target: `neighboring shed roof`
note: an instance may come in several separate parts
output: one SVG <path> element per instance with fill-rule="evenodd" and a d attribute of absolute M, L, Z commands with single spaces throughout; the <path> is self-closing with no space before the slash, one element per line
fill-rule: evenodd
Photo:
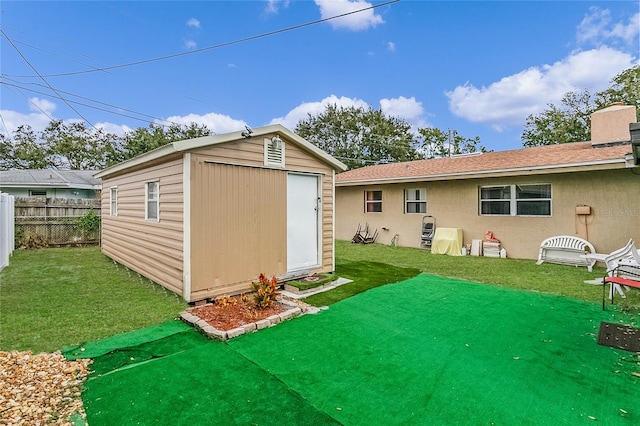
<path fill-rule="evenodd" d="M 65 170 L 43 169 L 27 169 L 25 170 L 18 170 L 0 171 L 0 187 L 50 187 L 63 188 L 86 189 L 99 189 L 101 186 L 101 180 L 94 177 L 96 171 L 86 170 Z"/>
<path fill-rule="evenodd" d="M 454 179 L 463 179 L 502 175 L 506 176 L 536 172 L 541 173 L 555 173 L 573 171 L 580 169 L 607 169 L 624 168 L 628 164 L 625 158 L 631 151 L 630 143 L 593 144 L 589 142 L 578 142 L 497 152 L 465 155 L 443 158 L 377 165 L 355 169 L 336 175 L 336 185 L 344 186 L 371 183 L 402 182 Z"/>
<path fill-rule="evenodd" d="M 214 145 L 231 142 L 244 139 L 243 130 L 226 134 L 214 135 L 174 142 L 118 164 L 105 169 L 94 176 L 102 178 L 110 175 L 166 157 L 179 152 L 183 152 Z M 281 135 L 294 142 L 303 149 L 330 166 L 337 171 L 347 170 L 347 166 L 327 153 L 321 150 L 304 139 L 283 126 L 279 124 L 276 124 L 253 129 L 251 137 L 256 137 L 276 133 Z"/>

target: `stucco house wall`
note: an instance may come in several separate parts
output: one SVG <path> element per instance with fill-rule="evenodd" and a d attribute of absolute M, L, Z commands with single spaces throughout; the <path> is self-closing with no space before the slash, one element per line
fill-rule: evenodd
<path fill-rule="evenodd" d="M 336 178 L 336 239 L 351 240 L 359 224 L 368 223 L 371 229 L 379 229 L 379 243 L 419 248 L 423 216 L 428 215 L 435 217 L 436 227 L 459 228 L 463 229 L 464 245 L 475 239 L 482 239 L 486 231 L 492 231 L 501 241 L 510 258 L 536 259 L 541 241 L 553 235 L 573 235 L 589 240 L 599 253 L 608 253 L 625 245 L 631 237 L 640 243 L 640 166 L 635 166 L 631 151 L 631 132 L 640 131 L 635 123 L 635 107 L 616 104 L 592 114 L 592 141 L 538 147 L 365 167 L 338 174 Z M 497 215 L 481 214 L 480 187 L 544 183 L 551 189 L 551 209 L 549 215 L 518 215 L 514 213 Z M 405 190 L 422 190 L 426 196 L 426 213 L 405 213 Z M 382 191 L 382 212 L 366 212 L 365 191 Z M 589 214 L 576 214 L 577 206 L 590 206 Z"/>
<path fill-rule="evenodd" d="M 464 244 L 470 244 L 472 239 L 482 239 L 486 231 L 491 231 L 499 238 L 509 257 L 535 260 L 541 240 L 553 235 L 576 235 L 593 243 L 598 252 L 610 252 L 622 246 L 631 238 L 640 242 L 640 176 L 629 169 L 617 170 L 478 179 L 357 186 L 339 186 L 336 191 L 337 219 L 336 238 L 340 240 L 350 240 L 359 224 L 368 223 L 371 228 L 377 228 L 380 234 L 377 242 L 390 245 L 394 235 L 398 235 L 396 242 L 398 246 L 419 247 L 423 213 L 404 213 L 404 190 L 409 189 L 426 189 L 427 214 L 435 217 L 436 227 L 463 228 Z M 552 216 L 503 216 L 481 215 L 479 211 L 479 187 L 484 186 L 550 183 L 552 192 Z M 365 213 L 364 208 L 364 193 L 368 190 L 382 190 L 383 213 Z M 574 208 L 579 205 L 591 206 L 591 215 L 576 215 Z"/>

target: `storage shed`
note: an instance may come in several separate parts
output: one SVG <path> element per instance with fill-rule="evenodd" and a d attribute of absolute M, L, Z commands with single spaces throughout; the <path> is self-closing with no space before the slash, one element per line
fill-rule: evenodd
<path fill-rule="evenodd" d="M 260 273 L 285 279 L 313 272 L 334 272 L 334 173 L 347 169 L 345 165 L 281 125 L 271 125 L 252 130 L 197 138 L 172 143 L 101 171 L 95 176 L 102 179 L 102 250 L 107 256 L 180 295 L 189 302 L 246 291 Z"/>

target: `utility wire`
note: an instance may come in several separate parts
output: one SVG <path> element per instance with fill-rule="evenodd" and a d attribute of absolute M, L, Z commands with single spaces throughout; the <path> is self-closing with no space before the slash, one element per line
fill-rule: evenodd
<path fill-rule="evenodd" d="M 58 97 L 60 99 L 81 118 L 85 121 L 92 127 L 96 130 L 95 126 L 70 104 L 65 98 L 61 96 L 55 88 L 48 83 L 48 82 L 28 60 L 8 36 L 4 31 L 5 30 L 0 29 L 0 32 L 17 52 L 21 57 L 27 64 L 38 76 Z"/>
<path fill-rule="evenodd" d="M 386 2 L 342 14 L 289 27 L 228 42 L 223 43 L 189 51 L 143 60 L 122 64 L 88 70 L 45 75 L 48 77 L 56 77 L 77 75 L 128 67 L 148 63 L 160 61 L 193 54 L 254 40 L 314 25 L 332 20 L 354 14 L 392 4 L 401 0 L 391 0 Z"/>
<path fill-rule="evenodd" d="M 132 113 L 137 115 L 155 120 L 169 123 L 173 125 L 178 125 L 180 124 L 168 120 L 118 106 L 107 103 L 61 90 L 57 90 L 61 93 L 92 102 L 101 105 Z M 76 101 L 69 100 L 69 102 L 113 114 L 135 119 L 141 121 L 148 122 L 148 120 L 101 108 Z M 5 79 L 15 82 L 14 83 L 4 82 L 0 81 L 0 84 L 10 87 L 14 87 L 46 96 L 51 94 L 44 92 L 18 85 L 16 81 L 5 77 Z M 43 85 L 35 83 L 30 83 L 42 87 Z"/>

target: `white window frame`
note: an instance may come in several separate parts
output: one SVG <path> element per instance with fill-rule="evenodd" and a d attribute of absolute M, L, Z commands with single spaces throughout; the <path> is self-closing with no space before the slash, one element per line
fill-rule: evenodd
<path fill-rule="evenodd" d="M 109 205 L 110 209 L 109 212 L 110 216 L 117 216 L 118 214 L 117 203 L 118 205 L 117 198 L 117 186 L 113 187 L 110 187 L 110 198 Z"/>
<path fill-rule="evenodd" d="M 427 205 L 426 196 L 426 188 L 409 188 L 404 190 L 404 214 L 426 214 Z M 418 207 L 417 211 L 410 211 L 409 207 L 410 203 L 414 204 Z"/>
<path fill-rule="evenodd" d="M 365 213 L 382 213 L 383 209 L 383 197 L 382 190 L 364 190 L 364 209 Z M 377 193 L 380 192 L 380 199 L 369 199 L 368 194 L 371 193 Z M 379 210 L 369 210 L 369 206 L 374 206 L 379 204 Z"/>
<path fill-rule="evenodd" d="M 525 184 L 514 184 L 496 185 L 480 186 L 478 191 L 479 215 L 484 216 L 509 216 L 532 217 L 552 217 L 552 201 L 553 197 L 552 192 L 552 185 L 549 183 L 527 183 Z M 528 186 L 548 186 L 550 196 L 547 198 L 518 198 L 517 191 L 518 187 L 526 187 Z M 518 214 L 518 204 L 525 202 L 549 202 L 549 214 Z M 483 203 L 492 202 L 496 202 L 501 201 L 509 204 L 509 212 L 504 214 L 490 213 L 483 213 Z M 498 198 L 492 199 L 490 198 L 482 199 L 482 190 L 491 188 L 509 188 L 509 198 Z"/>
<path fill-rule="evenodd" d="M 145 220 L 155 222 L 159 222 L 160 210 L 159 201 L 160 189 L 159 184 L 159 180 L 155 180 L 153 181 L 149 181 L 145 183 Z M 157 216 L 151 217 L 149 213 L 149 207 L 150 203 L 155 203 L 156 207 L 155 211 Z M 155 198 L 150 198 L 151 192 L 150 194 L 150 189 L 154 184 L 156 189 Z"/>
<path fill-rule="evenodd" d="M 29 196 L 32 197 L 47 197 L 47 191 L 46 189 L 42 190 L 43 189 L 39 189 L 37 190 L 29 190 Z"/>

